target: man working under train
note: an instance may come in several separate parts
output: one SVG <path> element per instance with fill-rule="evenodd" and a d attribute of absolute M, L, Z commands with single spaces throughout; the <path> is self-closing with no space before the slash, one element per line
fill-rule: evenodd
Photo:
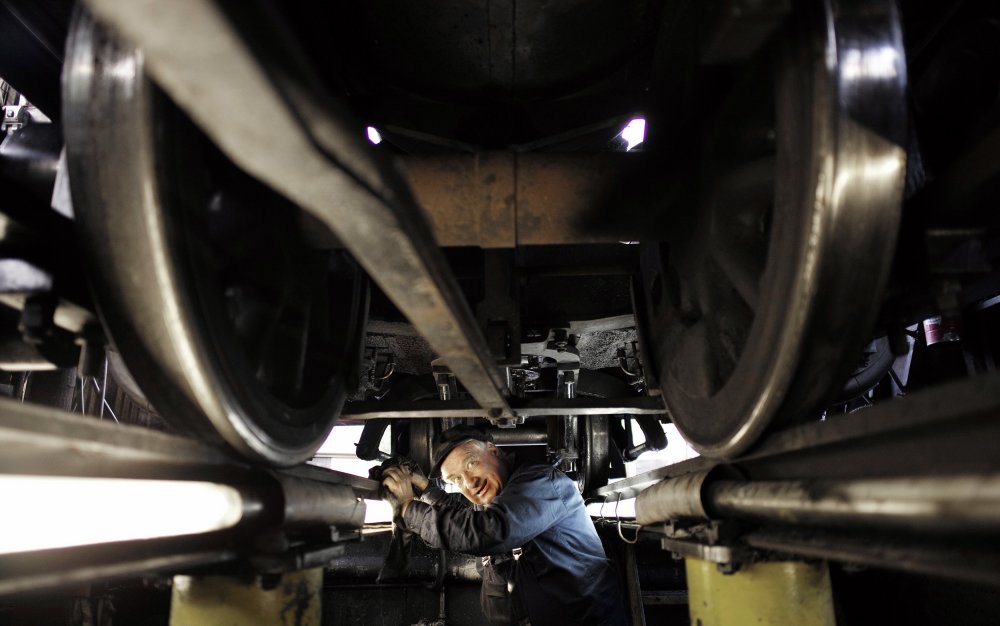
<path fill-rule="evenodd" d="M 440 471 L 442 478 L 458 488 L 461 495 L 445 493 L 422 476 L 400 467 L 385 469 L 383 485 L 401 503 L 404 525 L 431 546 L 483 557 L 481 602 L 485 616 L 494 624 L 530 624 L 541 626 L 553 624 L 624 625 L 625 615 L 618 581 L 574 482 L 558 470 L 546 465 L 520 464 L 499 450 L 487 433 L 470 426 L 456 426 L 438 436 L 432 455 L 432 478 Z"/>

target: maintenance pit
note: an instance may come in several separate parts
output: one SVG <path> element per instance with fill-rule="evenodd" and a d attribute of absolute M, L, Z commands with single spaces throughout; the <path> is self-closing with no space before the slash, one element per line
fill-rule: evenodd
<path fill-rule="evenodd" d="M 1000 185 L 1000 6 L 989 0 L 759 0 L 620 0 L 304 3 L 203 0 L 0 0 L 0 491 L 0 625 L 377 624 L 436 626 L 487 623 L 480 605 L 483 558 L 409 543 L 405 570 L 386 577 L 394 515 L 371 471 L 403 456 L 429 475 L 436 441 L 451 426 L 475 426 L 521 462 L 552 468 L 575 484 L 620 584 L 624 624 L 747 625 L 994 624 L 1000 620 Z"/>

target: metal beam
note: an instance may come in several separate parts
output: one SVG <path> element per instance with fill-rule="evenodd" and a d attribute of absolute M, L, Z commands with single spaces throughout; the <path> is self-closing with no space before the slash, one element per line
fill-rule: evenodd
<path fill-rule="evenodd" d="M 504 396 L 506 384 L 487 348 L 473 316 L 436 245 L 428 222 L 387 154 L 364 143 L 362 130 L 324 90 L 292 36 L 264 2 L 215 3 L 210 0 L 88 0 L 89 9 L 126 39 L 142 49 L 146 71 L 234 163 L 302 207 L 337 236 L 393 302 L 405 314 L 480 405 L 498 417 L 511 415 Z"/>
<path fill-rule="evenodd" d="M 666 416 L 661 399 L 652 397 L 637 397 L 621 399 L 587 398 L 568 398 L 510 399 L 511 409 L 515 417 L 530 417 L 576 415 L 653 415 Z M 488 412 L 471 402 L 460 400 L 426 401 L 401 403 L 373 401 L 347 403 L 342 414 L 343 419 L 362 420 L 381 418 L 489 418 Z"/>
<path fill-rule="evenodd" d="M 512 248 L 516 246 L 601 243 L 617 243 L 623 239 L 640 240 L 645 233 L 622 234 L 588 224 L 587 217 L 594 214 L 618 190 L 623 176 L 649 159 L 638 153 L 573 154 L 494 152 L 477 154 L 437 155 L 415 155 L 405 157 L 405 175 L 419 203 L 426 210 L 439 244 L 443 246 L 477 246 L 485 248 Z"/>

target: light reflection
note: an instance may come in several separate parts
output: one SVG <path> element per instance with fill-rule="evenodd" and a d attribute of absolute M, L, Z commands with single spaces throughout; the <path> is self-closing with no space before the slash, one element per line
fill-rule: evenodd
<path fill-rule="evenodd" d="M 368 126 L 366 130 L 367 134 L 367 137 L 371 143 L 377 145 L 381 143 L 382 139 L 381 135 L 378 130 L 374 127 Z"/>
<path fill-rule="evenodd" d="M 881 47 L 862 50 L 858 49 L 850 49 L 845 51 L 841 60 L 841 75 L 845 81 L 854 81 L 862 79 L 896 79 L 900 72 L 900 58 L 895 48 L 891 46 L 881 46 Z"/>
<path fill-rule="evenodd" d="M 242 500 L 237 490 L 229 486 L 206 482 L 6 475 L 0 477 L 0 499 L 4 504 L 4 511 L 0 518 L 0 554 L 204 533 L 233 527 L 242 517 Z"/>
<path fill-rule="evenodd" d="M 385 523 L 393 519 L 391 504 L 383 500 L 375 500 L 365 499 L 366 506 L 365 515 L 365 524 Z"/>
<path fill-rule="evenodd" d="M 842 165 L 836 175 L 833 192 L 833 201 L 838 207 L 844 200 L 845 194 L 852 188 L 860 186 L 864 189 L 882 188 L 888 183 L 898 180 L 905 165 L 905 154 L 898 148 L 883 156 L 871 156 L 862 160 L 861 164 Z"/>
<path fill-rule="evenodd" d="M 624 127 L 620 134 L 621 138 L 627 143 L 626 152 L 643 143 L 645 134 L 646 120 L 642 118 L 634 118 Z"/>

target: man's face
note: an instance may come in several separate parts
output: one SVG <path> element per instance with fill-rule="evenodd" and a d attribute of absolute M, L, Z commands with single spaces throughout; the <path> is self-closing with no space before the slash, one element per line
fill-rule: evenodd
<path fill-rule="evenodd" d="M 450 452 L 441 467 L 442 477 L 448 482 L 456 486 L 462 495 L 475 504 L 487 505 L 498 495 L 507 477 L 506 465 L 499 458 L 499 451 L 493 443 L 472 440 L 464 443 Z"/>

